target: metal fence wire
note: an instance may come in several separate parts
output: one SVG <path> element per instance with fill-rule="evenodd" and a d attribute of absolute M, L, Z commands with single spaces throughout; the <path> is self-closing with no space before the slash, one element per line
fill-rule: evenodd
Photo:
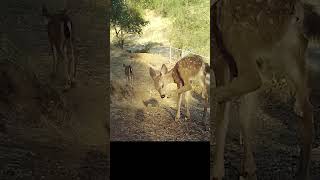
<path fill-rule="evenodd" d="M 158 54 L 162 56 L 167 58 L 168 59 L 168 63 L 174 63 L 181 59 L 182 58 L 188 55 L 198 55 L 202 57 L 206 62 L 209 62 L 210 60 L 210 58 L 196 53 L 189 49 L 182 49 L 170 46 L 160 46 L 162 47 L 155 48 L 151 48 L 149 51 L 149 53 L 156 54 Z"/>

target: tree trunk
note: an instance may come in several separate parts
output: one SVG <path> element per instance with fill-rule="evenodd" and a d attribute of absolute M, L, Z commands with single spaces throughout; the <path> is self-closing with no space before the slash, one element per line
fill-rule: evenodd
<path fill-rule="evenodd" d="M 121 44 L 121 49 L 124 49 L 124 39 L 121 39 L 121 43 L 120 46 Z"/>
<path fill-rule="evenodd" d="M 120 30 L 120 45 L 121 49 L 124 49 L 124 35 L 122 30 Z"/>

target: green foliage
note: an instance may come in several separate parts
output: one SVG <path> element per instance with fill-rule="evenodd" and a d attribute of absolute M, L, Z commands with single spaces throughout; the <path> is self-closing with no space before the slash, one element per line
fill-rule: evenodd
<path fill-rule="evenodd" d="M 178 12 L 176 11 L 173 17 L 173 26 L 171 30 L 171 34 L 170 39 L 171 43 L 179 47 L 184 49 L 189 48 L 195 52 L 209 57 L 210 37 L 210 10 L 209 3 L 202 3 L 200 1 L 189 1 L 190 5 L 186 4 L 182 5 Z M 202 1 L 203 2 L 207 1 Z"/>
<path fill-rule="evenodd" d="M 142 27 L 147 25 L 149 21 L 145 21 L 143 18 L 140 10 L 131 6 L 123 0 L 113 0 L 112 2 L 111 15 L 110 20 L 112 28 L 114 28 L 115 32 L 116 32 L 116 36 L 121 47 L 123 48 L 125 38 L 126 38 L 128 34 L 141 34 L 142 32 Z"/>
<path fill-rule="evenodd" d="M 135 0 L 136 5 L 143 9 L 147 9 L 146 8 L 154 10 L 160 14 L 171 19 L 173 23 L 172 24 L 170 35 L 170 41 L 173 46 L 180 48 L 188 49 L 192 49 L 192 51 L 209 57 L 210 37 L 210 0 Z"/>

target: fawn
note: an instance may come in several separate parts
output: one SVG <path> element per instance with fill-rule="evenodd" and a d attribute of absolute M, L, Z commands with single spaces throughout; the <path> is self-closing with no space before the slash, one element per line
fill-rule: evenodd
<path fill-rule="evenodd" d="M 134 78 L 133 73 L 133 69 L 131 65 L 127 65 L 123 64 L 125 75 L 127 80 L 127 84 L 129 84 L 132 88 L 133 86 L 133 80 Z"/>
<path fill-rule="evenodd" d="M 300 162 L 298 172 L 298 179 L 309 179 L 309 172 L 313 125 L 313 108 L 310 102 L 310 91 L 308 85 L 308 74 L 305 57 L 309 39 L 313 37 L 320 37 L 320 27 L 319 29 L 320 16 L 314 11 L 310 5 L 304 3 L 300 0 L 289 0 L 279 1 L 275 0 L 265 1 L 238 0 L 228 1 L 217 0 L 212 2 L 211 6 L 212 10 L 211 37 L 212 43 L 211 50 L 214 60 L 212 65 L 216 80 L 216 87 L 211 86 L 211 103 L 218 103 L 217 109 L 215 114 L 210 117 L 215 121 L 216 129 L 214 136 L 216 140 L 216 147 L 214 151 L 214 163 L 212 179 L 222 180 L 224 176 L 224 149 L 229 120 L 228 117 L 228 111 L 230 104 L 230 100 L 237 97 L 241 97 L 240 112 L 240 118 L 241 132 L 243 137 L 245 153 L 244 156 L 244 166 L 242 174 L 248 179 L 257 179 L 256 174 L 256 166 L 252 150 L 252 135 L 250 135 L 251 121 L 255 116 L 257 105 L 257 92 L 262 86 L 264 80 L 268 80 L 272 71 L 279 71 L 285 74 L 288 79 L 293 85 L 296 92 L 295 97 L 296 99 L 294 111 L 301 117 L 300 122 L 300 131 L 302 139 L 300 156 Z M 230 64 L 235 64 L 238 72 L 238 77 L 230 82 L 231 70 Z M 250 5 L 250 11 L 247 10 L 248 4 Z"/>
<path fill-rule="evenodd" d="M 150 66 L 149 72 L 154 82 L 154 86 L 159 93 L 161 98 L 165 98 L 167 93 L 166 88 L 167 85 L 174 83 L 177 85 L 178 89 L 178 93 L 177 112 L 175 119 L 176 121 L 180 119 L 180 111 L 182 100 L 182 96 L 184 96 L 186 104 L 187 112 L 187 118 L 190 119 L 189 102 L 189 97 L 192 89 L 191 85 L 191 81 L 198 81 L 202 89 L 202 96 L 205 100 L 205 103 L 203 115 L 203 119 L 205 118 L 207 110 L 208 104 L 208 88 L 209 84 L 206 79 L 207 75 L 208 75 L 209 65 L 203 61 L 202 57 L 197 55 L 191 55 L 182 58 L 177 62 L 173 68 L 169 72 L 165 64 L 163 64 L 159 73 Z M 183 88 L 184 88 L 184 92 L 179 92 L 179 90 Z"/>
<path fill-rule="evenodd" d="M 76 66 L 74 54 L 73 35 L 73 27 L 72 22 L 70 18 L 67 14 L 65 10 L 61 12 L 53 14 L 50 14 L 45 6 L 43 4 L 42 9 L 42 15 L 46 18 L 47 22 L 47 30 L 49 41 L 50 46 L 53 54 L 53 62 L 52 75 L 55 75 L 57 71 L 57 60 L 62 59 L 64 63 L 65 77 L 66 78 L 65 89 L 67 89 L 73 84 L 75 80 Z M 69 52 L 71 57 L 67 57 Z"/>

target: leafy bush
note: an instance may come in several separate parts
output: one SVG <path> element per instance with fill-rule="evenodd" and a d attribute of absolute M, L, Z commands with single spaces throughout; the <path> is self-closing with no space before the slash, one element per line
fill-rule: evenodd
<path fill-rule="evenodd" d="M 112 3 L 110 22 L 111 22 L 111 26 L 115 31 L 118 42 L 121 48 L 123 48 L 124 44 L 124 42 L 128 34 L 141 34 L 142 32 L 142 27 L 147 25 L 148 23 L 149 22 L 144 20 L 141 13 L 138 9 L 131 6 L 123 0 L 113 0 Z"/>

